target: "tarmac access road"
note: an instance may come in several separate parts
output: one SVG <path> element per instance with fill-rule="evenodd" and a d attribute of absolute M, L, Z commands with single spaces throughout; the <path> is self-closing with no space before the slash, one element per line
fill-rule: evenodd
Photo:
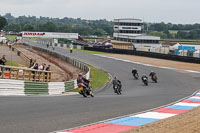
<path fill-rule="evenodd" d="M 111 85 L 95 93 L 95 98 L 84 98 L 80 95 L 47 97 L 49 96 L 28 96 L 10 97 L 12 96 L 4 97 L 0 96 L 0 133 L 45 133 L 83 125 L 111 118 L 143 111 L 174 102 L 191 94 L 199 89 L 199 81 L 198 75 L 194 74 L 165 69 L 143 66 L 117 60 L 109 59 L 85 53 L 73 51 L 72 55 L 68 50 L 56 47 L 54 51 L 60 54 L 72 57 L 102 69 L 108 72 L 113 76 L 117 76 L 122 81 L 123 89 L 123 93 L 121 96 L 114 94 L 113 89 Z M 158 84 L 152 83 L 148 86 L 144 86 L 140 80 L 134 80 L 131 74 L 131 70 L 133 67 L 137 68 L 140 74 L 148 74 L 152 70 L 157 72 L 159 80 Z M 35 45 L 38 47 L 46 47 L 38 44 L 30 43 L 30 45 Z M 49 50 L 52 50 L 50 46 Z"/>

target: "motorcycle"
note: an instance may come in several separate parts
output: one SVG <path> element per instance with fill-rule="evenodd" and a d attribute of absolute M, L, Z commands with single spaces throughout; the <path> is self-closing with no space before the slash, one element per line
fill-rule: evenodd
<path fill-rule="evenodd" d="M 83 95 L 83 97 L 85 97 L 89 96 L 94 97 L 94 94 L 91 88 L 90 82 L 89 84 L 88 82 L 88 86 L 87 86 L 82 83 L 80 83 L 79 82 L 78 87 L 79 94 Z"/>
<path fill-rule="evenodd" d="M 113 85 L 113 86 L 115 93 L 118 93 L 116 94 L 120 95 L 122 90 L 120 85 Z"/>
<path fill-rule="evenodd" d="M 148 86 L 148 80 L 145 76 L 142 80 L 144 84 L 144 85 Z"/>
<path fill-rule="evenodd" d="M 139 76 L 137 72 L 135 75 L 133 73 L 133 77 L 138 80 L 139 78 Z"/>
<path fill-rule="evenodd" d="M 157 76 L 156 75 L 155 75 L 151 77 L 152 81 L 154 81 L 156 84 L 158 79 Z"/>

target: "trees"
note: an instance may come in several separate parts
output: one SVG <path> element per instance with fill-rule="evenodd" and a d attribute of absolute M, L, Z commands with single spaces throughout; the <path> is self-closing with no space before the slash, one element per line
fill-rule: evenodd
<path fill-rule="evenodd" d="M 77 33 L 84 36 L 92 35 L 103 36 L 112 36 L 113 34 L 113 25 L 114 25 L 113 21 L 108 21 L 104 19 L 96 20 L 87 20 L 79 18 L 75 19 L 66 17 L 61 19 L 59 18 L 40 17 L 38 18 L 34 16 L 20 16 L 16 18 L 14 17 L 9 13 L 8 13 L 4 16 L 3 20 L 7 19 L 7 22 L 3 24 L 1 23 L 0 24 L 0 29 L 2 29 L 2 25 L 6 31 L 14 31 L 18 32 L 22 31 L 26 31 L 57 32 L 64 32 L 68 33 L 72 32 Z M 152 35 L 160 36 L 162 38 L 170 38 L 177 39 L 175 38 L 186 39 L 197 39 L 199 38 L 199 34 L 198 30 L 200 29 L 200 24 L 196 23 L 197 24 L 178 24 L 166 23 L 163 22 L 159 23 L 145 23 L 144 26 L 144 32 L 146 33 L 148 28 L 148 32 Z M 2 22 L 2 16 L 0 20 Z M 174 30 L 173 32 L 170 30 Z"/>
<path fill-rule="evenodd" d="M 10 23 L 12 24 L 9 24 L 6 26 L 4 28 L 5 31 L 11 31 L 18 32 L 23 31 L 21 29 L 21 25 L 17 24 L 16 24 Z"/>
<path fill-rule="evenodd" d="M 23 31 L 35 31 L 34 26 L 30 24 L 26 24 L 25 26 L 24 24 Z"/>
<path fill-rule="evenodd" d="M 0 16 L 0 30 L 1 30 L 8 24 L 6 19 L 5 18 Z"/>
<path fill-rule="evenodd" d="M 56 32 L 57 30 L 57 26 L 52 22 L 48 22 L 42 25 L 44 26 L 41 27 L 41 31 L 52 32 Z"/>

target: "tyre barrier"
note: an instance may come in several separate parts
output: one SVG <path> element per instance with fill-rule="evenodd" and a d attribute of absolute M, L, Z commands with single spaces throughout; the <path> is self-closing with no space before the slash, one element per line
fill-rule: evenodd
<path fill-rule="evenodd" d="M 13 95 L 11 96 L 26 95 L 59 95 L 63 93 L 64 92 L 68 92 L 76 88 L 77 88 L 76 80 L 65 82 L 29 82 L 16 80 L 4 79 L 0 79 L 0 95 L 3 96 L 8 96 Z"/>

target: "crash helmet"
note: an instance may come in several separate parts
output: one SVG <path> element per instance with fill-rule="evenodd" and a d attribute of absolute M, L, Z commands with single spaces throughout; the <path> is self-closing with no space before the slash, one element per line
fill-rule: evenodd
<path fill-rule="evenodd" d="M 80 77 L 84 75 L 81 73 L 78 74 L 79 78 Z"/>

